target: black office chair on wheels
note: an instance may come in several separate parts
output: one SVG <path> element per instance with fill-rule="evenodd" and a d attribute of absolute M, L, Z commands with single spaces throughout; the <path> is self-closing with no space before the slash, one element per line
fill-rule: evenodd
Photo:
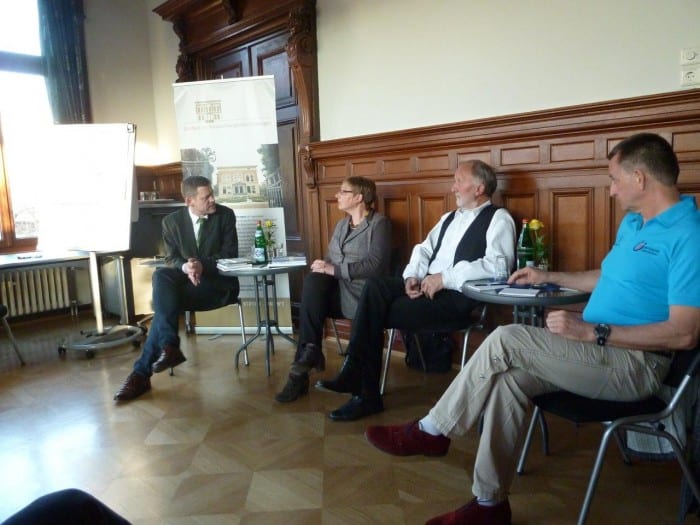
<path fill-rule="evenodd" d="M 674 355 L 670 370 L 663 384 L 676 389 L 672 399 L 667 402 L 656 395 L 640 401 L 626 402 L 606 401 L 587 398 L 567 391 L 558 391 L 536 396 L 532 400 L 535 406 L 530 425 L 517 468 L 518 474 L 522 474 L 536 423 L 542 417 L 544 412 L 549 412 L 578 424 L 592 422 L 601 422 L 606 428 L 602 437 L 578 520 L 578 525 L 583 525 L 586 521 L 609 441 L 613 436 L 621 448 L 625 463 L 631 463 L 622 446 L 622 435 L 624 431 L 648 434 L 664 439 L 670 444 L 683 472 L 684 477 L 696 499 L 700 502 L 700 489 L 686 460 L 683 449 L 675 436 L 666 431 L 663 420 L 679 409 L 682 397 L 697 374 L 700 363 L 700 347 L 692 351 L 677 351 Z"/>
<path fill-rule="evenodd" d="M 8 322 L 6 318 L 8 314 L 8 308 L 4 304 L 0 304 L 0 317 L 2 318 L 2 322 L 4 326 L 11 343 L 16 355 L 23 366 L 25 365 L 25 361 L 24 361 L 16 341 L 14 337 Z"/>

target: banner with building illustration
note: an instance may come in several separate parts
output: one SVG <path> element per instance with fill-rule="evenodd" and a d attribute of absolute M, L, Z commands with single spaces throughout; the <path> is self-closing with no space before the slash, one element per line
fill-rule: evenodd
<path fill-rule="evenodd" d="M 184 176 L 201 175 L 211 180 L 217 202 L 236 210 L 240 257 L 249 256 L 257 219 L 270 222 L 276 250 L 286 253 L 277 131 L 274 76 L 260 76 L 173 84 L 175 107 Z M 235 333 L 240 331 L 237 312 L 230 306 L 219 310 L 197 313 L 197 333 Z M 279 275 L 277 281 L 279 324 L 286 331 L 291 331 L 291 315 L 287 275 Z M 255 325 L 257 308 L 252 278 L 242 277 L 240 281 L 246 325 L 252 329 Z"/>

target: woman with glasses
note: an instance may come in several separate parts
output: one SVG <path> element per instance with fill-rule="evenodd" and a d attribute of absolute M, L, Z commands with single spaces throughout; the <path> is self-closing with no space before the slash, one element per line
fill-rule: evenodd
<path fill-rule="evenodd" d="M 276 396 L 278 402 L 290 402 L 307 393 L 309 386 L 309 373 L 312 368 L 322 372 L 325 368 L 325 359 L 321 345 L 325 318 L 353 318 L 362 289 L 367 277 L 388 274 L 391 249 L 391 225 L 389 219 L 375 211 L 376 187 L 373 181 L 364 177 L 354 176 L 345 179 L 336 195 L 338 208 L 347 215 L 337 223 L 324 259 L 314 260 L 310 267 L 311 271 L 304 280 L 300 313 L 298 345 L 286 385 Z"/>

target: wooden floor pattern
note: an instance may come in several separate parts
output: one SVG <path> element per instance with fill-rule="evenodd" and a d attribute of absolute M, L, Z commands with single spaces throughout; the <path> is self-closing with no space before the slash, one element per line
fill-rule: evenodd
<path fill-rule="evenodd" d="M 135 524 L 345 525 L 366 524 L 422 524 L 430 517 L 458 507 L 470 498 L 470 478 L 476 444 L 475 432 L 455 441 L 445 458 L 395 458 L 382 453 L 366 443 L 363 433 L 367 424 L 403 422 L 424 415 L 455 374 L 427 375 L 407 369 L 397 354 L 393 360 L 383 413 L 352 424 L 329 421 L 327 413 L 344 402 L 345 396 L 313 390 L 297 402 L 281 405 L 272 398 L 284 383 L 293 350 L 290 344 L 278 338 L 270 378 L 266 377 L 262 345 L 253 345 L 250 366 L 235 370 L 232 355 L 240 340 L 238 336 L 183 336 L 183 350 L 188 358 L 172 378 L 163 372 L 152 379 L 153 390 L 134 402 L 118 405 L 111 398 L 128 373 L 139 352 L 130 345 L 99 351 L 92 360 L 73 350 L 61 359 L 55 351 L 63 335 L 77 326 L 64 322 L 34 322 L 14 329 L 29 364 L 20 368 L 5 339 L 0 339 L 0 521 L 42 494 L 68 487 L 78 487 L 93 494 Z M 514 525 L 561 525 L 575 522 L 601 430 L 595 425 L 576 428 L 562 420 L 550 419 L 552 456 L 543 457 L 536 439 L 526 475 L 516 479 L 511 496 Z M 616 450 L 610 449 L 590 516 L 589 524 L 675 524 L 679 493 L 680 471 L 675 463 L 639 462 L 630 467 L 623 465 Z M 325 374 L 332 377 L 341 362 L 330 339 L 326 347 L 329 364 Z"/>

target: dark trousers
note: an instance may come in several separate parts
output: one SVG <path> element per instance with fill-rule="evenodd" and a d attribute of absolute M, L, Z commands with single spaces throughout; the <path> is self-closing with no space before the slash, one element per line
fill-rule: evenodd
<path fill-rule="evenodd" d="M 40 497 L 3 522 L 1 525 L 131 525 L 128 521 L 117 514 L 103 503 L 91 495 L 78 489 L 66 489 Z"/>
<path fill-rule="evenodd" d="M 306 275 L 303 283 L 299 322 L 299 334 L 295 362 L 306 344 L 309 343 L 321 348 L 325 319 L 330 318 L 343 318 L 340 300 L 340 289 L 337 278 L 326 274 L 312 272 Z"/>
<path fill-rule="evenodd" d="M 152 303 L 154 314 L 142 354 L 134 365 L 134 371 L 147 377 L 152 375 L 151 366 L 158 358 L 166 345 L 179 347 L 179 317 L 182 311 L 205 311 L 221 307 L 231 303 L 238 297 L 239 287 L 237 278 L 217 276 L 203 277 L 199 285 L 193 285 L 185 274 L 178 268 L 165 267 L 156 269 L 152 278 Z"/>
<path fill-rule="evenodd" d="M 352 326 L 348 348 L 348 358 L 351 364 L 361 369 L 361 384 L 354 394 L 369 397 L 379 397 L 380 380 L 382 363 L 382 352 L 384 345 L 384 328 L 392 328 L 412 330 L 427 329 L 435 325 L 467 319 L 477 303 L 460 292 L 452 290 L 441 290 L 431 300 L 424 296 L 414 299 L 409 298 L 406 294 L 403 279 L 399 277 L 373 277 L 368 280 L 363 289 Z"/>

